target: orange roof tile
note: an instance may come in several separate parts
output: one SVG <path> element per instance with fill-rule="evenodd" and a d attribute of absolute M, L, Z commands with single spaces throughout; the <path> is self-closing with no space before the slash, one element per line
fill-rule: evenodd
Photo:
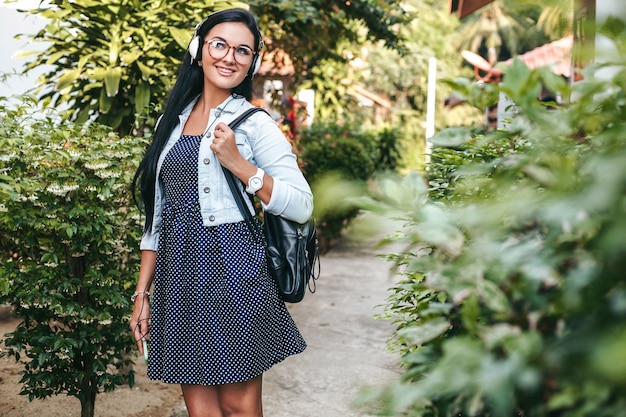
<path fill-rule="evenodd" d="M 571 54 L 573 46 L 573 36 L 568 36 L 559 40 L 543 45 L 521 55 L 516 56 L 522 61 L 531 69 L 535 69 L 541 67 L 550 66 L 553 72 L 568 78 L 570 77 L 572 70 Z M 502 63 L 509 66 L 512 63 L 514 58 L 512 58 Z"/>

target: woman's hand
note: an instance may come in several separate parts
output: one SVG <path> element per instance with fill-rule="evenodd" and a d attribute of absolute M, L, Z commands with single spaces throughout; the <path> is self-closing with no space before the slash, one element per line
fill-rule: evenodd
<path fill-rule="evenodd" d="M 236 166 L 241 165 L 243 158 L 238 150 L 235 139 L 235 135 L 232 129 L 226 124 L 221 122 L 216 125 L 213 134 L 213 140 L 210 146 L 210 148 L 214 153 L 222 165 L 229 170 L 233 171 Z"/>
<path fill-rule="evenodd" d="M 236 176 L 246 185 L 248 181 L 257 171 L 257 167 L 245 159 L 240 153 L 235 140 L 235 135 L 233 131 L 227 124 L 221 122 L 216 125 L 214 130 L 212 143 L 210 147 L 222 165 Z M 256 194 L 266 205 L 270 200 L 273 188 L 273 178 L 265 172 L 263 187 Z"/>
<path fill-rule="evenodd" d="M 138 295 L 135 300 L 134 307 L 130 322 L 130 327 L 134 338 L 137 343 L 138 348 L 142 355 L 144 354 L 143 344 L 143 340 L 149 338 L 150 312 L 150 308 L 148 295 L 143 293 Z"/>

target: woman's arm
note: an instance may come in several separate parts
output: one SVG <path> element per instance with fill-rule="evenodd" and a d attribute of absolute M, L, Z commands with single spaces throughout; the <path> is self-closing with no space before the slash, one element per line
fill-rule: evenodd
<path fill-rule="evenodd" d="M 299 168 L 296 157 L 292 151 L 292 147 L 274 121 L 265 114 L 259 113 L 251 116 L 251 121 L 254 125 L 253 133 L 247 137 L 248 142 L 252 149 L 254 162 L 260 168 L 264 170 L 263 181 L 263 187 L 256 192 L 256 196 L 260 199 L 265 209 L 274 214 L 282 216 L 301 223 L 307 220 L 311 215 L 313 208 L 313 198 L 310 187 Z M 257 166 L 243 157 L 238 150 L 234 132 L 224 123 L 217 123 L 211 148 L 223 166 L 229 170 L 245 184 L 257 171 Z"/>
<path fill-rule="evenodd" d="M 134 307 L 130 322 L 130 327 L 138 346 L 140 352 L 143 354 L 143 340 L 149 335 L 149 322 L 150 316 L 149 291 L 154 274 L 156 263 L 157 252 L 149 250 L 143 250 L 141 253 L 141 261 L 138 281 L 135 294 Z"/>
<path fill-rule="evenodd" d="M 211 145 L 211 149 L 224 167 L 230 171 L 245 184 L 257 171 L 257 167 L 243 157 L 237 148 L 234 131 L 225 123 L 218 123 L 214 131 L 214 138 Z M 263 187 L 256 192 L 256 196 L 265 203 L 269 202 L 272 194 L 273 186 L 273 178 L 266 173 L 263 177 Z"/>

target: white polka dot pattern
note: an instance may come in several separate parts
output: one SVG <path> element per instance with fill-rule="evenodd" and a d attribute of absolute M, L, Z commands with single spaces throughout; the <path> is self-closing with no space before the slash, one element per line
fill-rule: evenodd
<path fill-rule="evenodd" d="M 284 304 L 280 299 L 275 284 L 267 272 L 264 248 L 253 239 L 245 222 L 209 227 L 203 226 L 198 200 L 197 181 L 197 164 L 200 136 L 182 136 L 165 158 L 160 175 L 166 199 L 158 251 L 150 333 L 150 351 L 147 377 L 169 383 L 211 385 L 239 382 L 254 378 L 290 355 L 302 352 L 306 345 Z"/>

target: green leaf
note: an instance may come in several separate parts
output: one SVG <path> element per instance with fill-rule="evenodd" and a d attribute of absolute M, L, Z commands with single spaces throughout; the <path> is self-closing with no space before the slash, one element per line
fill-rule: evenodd
<path fill-rule="evenodd" d="M 101 91 L 99 99 L 99 111 L 104 114 L 110 113 L 109 112 L 114 102 L 113 98 L 107 95 L 104 89 L 101 89 Z"/>
<path fill-rule="evenodd" d="M 470 333 L 476 333 L 480 317 L 480 310 L 477 297 L 473 294 L 463 300 L 461 307 L 461 317 L 464 325 Z"/>
<path fill-rule="evenodd" d="M 498 285 L 491 281 L 485 280 L 481 280 L 477 285 L 477 289 L 484 303 L 490 307 L 493 311 L 498 312 L 507 312 L 510 307 L 509 303 L 506 297 Z"/>
<path fill-rule="evenodd" d="M 139 58 L 143 55 L 143 51 L 140 50 L 135 48 L 131 51 L 125 51 L 120 54 L 120 61 L 125 65 L 130 65 L 132 64 Z"/>
<path fill-rule="evenodd" d="M 65 51 L 59 51 L 59 52 L 52 54 L 49 56 L 45 63 L 47 65 L 52 65 L 56 63 L 59 59 L 67 55 Z M 24 58 L 22 57 L 21 57 L 19 58 Z"/>
<path fill-rule="evenodd" d="M 40 53 L 40 51 L 32 50 L 18 50 L 11 55 L 11 58 L 16 60 L 28 58 L 34 56 L 38 56 Z"/>
<path fill-rule="evenodd" d="M 81 70 L 77 68 L 78 69 L 69 70 L 65 71 L 58 81 L 56 85 L 56 90 L 61 91 L 71 86 L 78 78 L 80 76 Z"/>
<path fill-rule="evenodd" d="M 89 73 L 92 78 L 96 80 L 104 80 L 108 70 L 106 68 L 98 67 L 97 67 L 92 69 L 88 70 Z"/>
<path fill-rule="evenodd" d="M 150 85 L 146 82 L 140 81 L 136 87 L 135 96 L 135 111 L 138 113 L 143 113 L 150 104 Z"/>
<path fill-rule="evenodd" d="M 158 74 L 158 72 L 154 69 L 146 65 L 140 61 L 137 61 L 137 66 L 139 67 L 141 74 L 142 78 L 144 81 L 148 81 L 151 77 L 152 76 Z"/>
<path fill-rule="evenodd" d="M 104 79 L 106 90 L 106 95 L 109 97 L 114 97 L 118 94 L 119 88 L 122 72 L 122 67 L 115 67 L 113 68 L 108 68 L 105 74 Z"/>
<path fill-rule="evenodd" d="M 416 346 L 420 346 L 438 337 L 446 332 L 450 327 L 450 323 L 446 320 L 442 318 L 437 318 L 427 321 L 422 324 L 417 324 L 413 326 L 404 328 L 398 331 L 398 336 L 409 340 L 412 345 Z"/>
<path fill-rule="evenodd" d="M 190 41 L 191 35 L 190 31 L 187 29 L 178 28 L 174 27 L 169 27 L 168 29 L 171 36 L 178 45 L 184 50 L 186 50 Z"/>
<path fill-rule="evenodd" d="M 470 132 L 467 128 L 461 127 L 451 127 L 436 133 L 429 139 L 434 145 L 444 147 L 457 147 L 463 145 L 472 139 Z"/>

